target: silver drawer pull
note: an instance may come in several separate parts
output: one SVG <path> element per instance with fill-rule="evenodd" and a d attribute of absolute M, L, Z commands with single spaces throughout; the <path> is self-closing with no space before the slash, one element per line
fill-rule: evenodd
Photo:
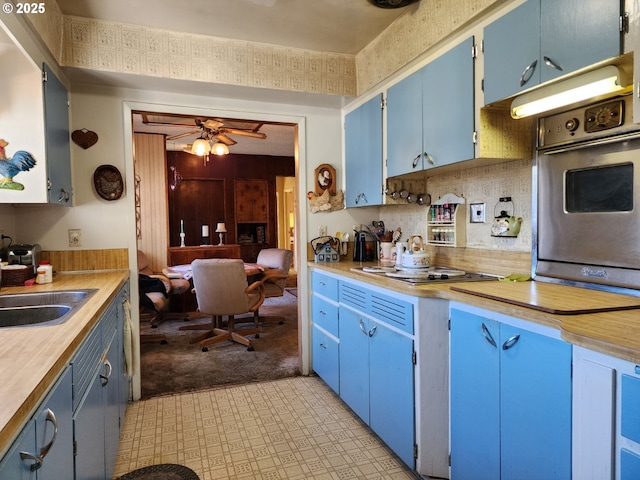
<path fill-rule="evenodd" d="M 108 384 L 110 377 L 112 373 L 112 366 L 108 359 L 105 359 L 103 366 L 104 366 L 104 375 L 100 373 L 100 377 L 102 382 L 102 386 L 106 386 Z"/>

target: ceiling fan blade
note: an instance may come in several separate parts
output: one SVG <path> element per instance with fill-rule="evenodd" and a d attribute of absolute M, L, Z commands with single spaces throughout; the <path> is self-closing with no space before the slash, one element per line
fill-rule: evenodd
<path fill-rule="evenodd" d="M 235 145 L 237 142 L 223 133 L 219 133 L 215 135 L 212 137 L 228 146 L 233 145 Z"/>
<path fill-rule="evenodd" d="M 194 130 L 192 131 L 174 135 L 166 137 L 166 140 L 169 141 L 175 140 L 196 134 L 200 132 L 199 128 L 198 130 Z"/>
<path fill-rule="evenodd" d="M 211 119 L 207 119 L 207 120 L 203 122 L 204 127 L 211 130 L 217 130 L 224 125 L 222 122 L 215 120 Z"/>
<path fill-rule="evenodd" d="M 256 132 L 237 129 L 229 128 L 223 128 L 222 130 L 226 133 L 236 135 L 244 136 L 261 139 L 265 139 L 267 138 L 266 134 L 260 132 Z"/>

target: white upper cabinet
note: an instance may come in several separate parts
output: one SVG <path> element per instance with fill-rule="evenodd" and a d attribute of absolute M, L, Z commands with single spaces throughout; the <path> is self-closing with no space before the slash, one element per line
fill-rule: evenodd
<path fill-rule="evenodd" d="M 548 81 L 622 54 L 621 11 L 621 0 L 529 0 L 484 28 L 484 101 L 485 105 L 504 99 Z"/>

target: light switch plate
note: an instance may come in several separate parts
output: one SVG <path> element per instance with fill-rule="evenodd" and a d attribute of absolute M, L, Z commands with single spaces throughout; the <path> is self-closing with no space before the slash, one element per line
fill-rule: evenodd
<path fill-rule="evenodd" d="M 486 203 L 470 203 L 470 223 L 485 223 L 485 218 Z"/>

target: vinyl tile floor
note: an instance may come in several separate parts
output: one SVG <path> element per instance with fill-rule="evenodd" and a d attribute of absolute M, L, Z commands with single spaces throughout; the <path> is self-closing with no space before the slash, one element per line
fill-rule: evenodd
<path fill-rule="evenodd" d="M 227 479 L 234 480 L 335 480 L 358 479 L 376 480 L 389 479 L 395 480 L 420 478 L 404 465 L 358 417 L 317 377 L 297 377 L 153 398 L 129 404 L 122 432 L 115 472 L 115 478 L 136 469 L 159 463 L 174 463 L 187 466 L 197 473 L 201 480 Z"/>

